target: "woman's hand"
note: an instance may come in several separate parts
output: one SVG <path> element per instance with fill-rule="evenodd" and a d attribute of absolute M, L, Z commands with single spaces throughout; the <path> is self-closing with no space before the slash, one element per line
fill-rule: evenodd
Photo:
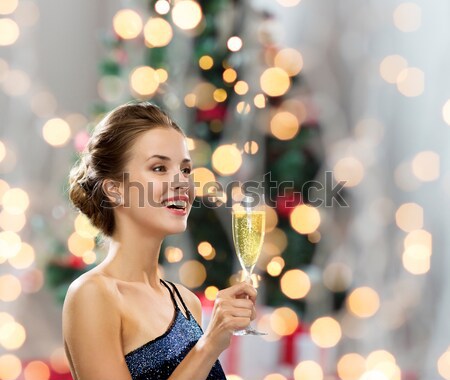
<path fill-rule="evenodd" d="M 233 331 L 246 328 L 256 316 L 255 304 L 257 292 L 253 286 L 245 282 L 242 282 L 218 292 L 212 313 L 211 320 L 202 339 L 216 352 L 217 356 L 230 345 L 232 335 Z"/>

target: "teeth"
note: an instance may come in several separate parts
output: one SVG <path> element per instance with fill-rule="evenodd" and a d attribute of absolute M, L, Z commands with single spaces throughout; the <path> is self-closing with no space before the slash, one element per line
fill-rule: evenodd
<path fill-rule="evenodd" d="M 188 202 L 180 200 L 176 200 L 174 201 L 168 201 L 164 202 L 164 204 L 166 207 L 169 206 L 175 206 L 179 207 L 186 208 Z"/>

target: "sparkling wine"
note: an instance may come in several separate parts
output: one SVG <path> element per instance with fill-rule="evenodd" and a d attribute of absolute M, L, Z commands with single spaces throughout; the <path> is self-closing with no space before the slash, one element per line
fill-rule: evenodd
<path fill-rule="evenodd" d="M 244 211 L 239 210 L 232 213 L 232 222 L 233 238 L 237 254 L 241 264 L 244 268 L 251 272 L 258 259 L 262 246 L 264 237 L 265 225 L 265 211 L 254 211 L 252 210 Z"/>

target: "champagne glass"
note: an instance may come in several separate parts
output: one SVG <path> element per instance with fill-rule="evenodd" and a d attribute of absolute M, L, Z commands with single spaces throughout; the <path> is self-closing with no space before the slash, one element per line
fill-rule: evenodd
<path fill-rule="evenodd" d="M 252 188 L 253 192 L 247 192 L 240 201 L 234 204 L 232 210 L 232 227 L 235 250 L 242 268 L 245 274 L 245 281 L 252 284 L 252 273 L 261 251 L 263 243 L 265 230 L 265 208 L 264 195 L 262 189 L 256 188 Z M 233 334 L 238 336 L 247 335 L 267 335 L 267 333 L 257 331 L 250 324 L 246 329 L 234 331 Z"/>

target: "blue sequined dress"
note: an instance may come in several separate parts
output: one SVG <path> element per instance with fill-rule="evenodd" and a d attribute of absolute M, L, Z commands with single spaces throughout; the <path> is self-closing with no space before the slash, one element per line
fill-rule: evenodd
<path fill-rule="evenodd" d="M 172 282 L 167 281 L 174 289 L 186 312 L 186 318 L 182 313 L 177 304 L 173 290 L 167 285 L 165 281 L 161 280 L 161 282 L 169 291 L 175 310 L 173 321 L 164 334 L 150 341 L 125 355 L 125 359 L 133 380 L 146 380 L 167 379 L 196 343 L 203 334 L 203 331 L 185 304 L 176 286 Z M 217 359 L 206 380 L 227 380 L 219 361 Z"/>

